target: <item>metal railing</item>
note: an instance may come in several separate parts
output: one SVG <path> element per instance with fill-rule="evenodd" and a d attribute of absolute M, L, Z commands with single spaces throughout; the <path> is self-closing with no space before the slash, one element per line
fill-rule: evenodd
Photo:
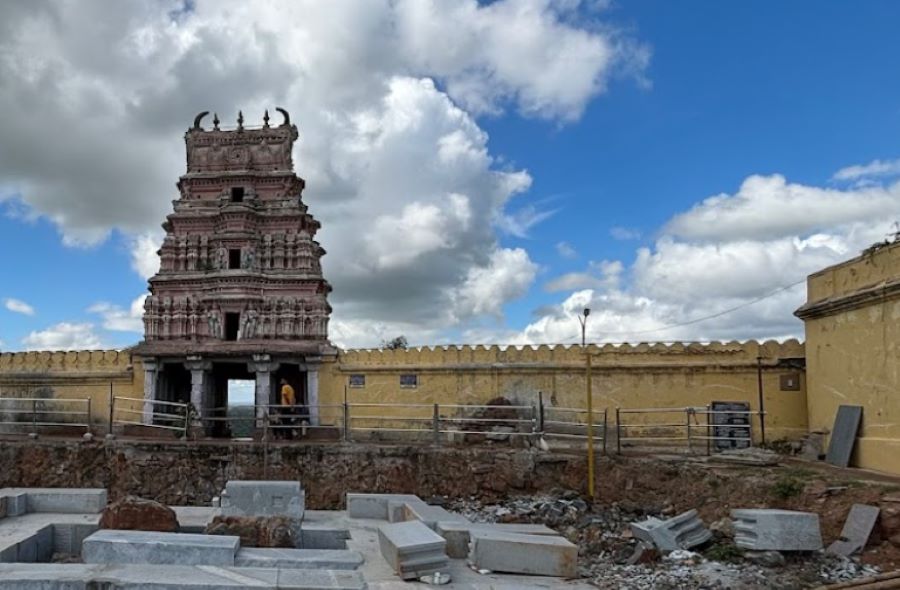
<path fill-rule="evenodd" d="M 557 438 L 583 442 L 587 443 L 588 419 L 587 409 L 581 408 L 557 407 L 540 405 L 540 433 L 545 437 Z M 602 447 L 602 452 L 606 453 L 607 449 L 608 415 L 607 409 L 593 410 L 593 433 L 595 441 L 599 441 Z"/>
<path fill-rule="evenodd" d="M 15 428 L 3 430 L 19 431 L 6 433 L 20 433 L 25 430 L 37 434 L 39 430 L 54 427 L 64 427 L 84 428 L 86 432 L 90 432 L 91 398 L 34 398 L 0 397 L 0 426 Z"/>
<path fill-rule="evenodd" d="M 130 426 L 173 431 L 182 433 L 182 436 L 187 437 L 192 417 L 191 404 L 158 400 L 146 400 L 142 398 L 133 398 L 121 396 L 111 396 L 108 427 L 109 433 L 113 433 L 115 426 L 126 427 Z"/>
<path fill-rule="evenodd" d="M 698 407 L 666 408 L 615 408 L 615 421 L 616 451 L 621 454 L 623 445 L 632 447 L 645 446 L 686 446 L 690 454 L 699 448 L 710 455 L 714 446 L 736 448 L 752 446 L 753 432 L 753 417 L 760 419 L 764 416 L 763 412 L 748 410 L 712 410 L 710 406 Z M 713 418 L 718 415 L 741 418 L 743 423 L 716 424 Z M 627 422 L 627 416 L 641 416 L 641 421 Z"/>

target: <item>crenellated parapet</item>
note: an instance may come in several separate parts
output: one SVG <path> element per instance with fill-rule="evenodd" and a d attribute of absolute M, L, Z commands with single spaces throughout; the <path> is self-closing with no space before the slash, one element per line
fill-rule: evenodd
<path fill-rule="evenodd" d="M 772 340 L 760 342 L 754 340 L 743 341 L 696 343 L 591 344 L 584 348 L 579 345 L 495 345 L 429 346 L 395 350 L 381 349 L 353 349 L 341 351 L 338 360 L 341 370 L 397 370 L 405 368 L 462 369 L 482 368 L 505 369 L 550 368 L 570 369 L 585 364 L 585 352 L 590 353 L 593 364 L 599 367 L 691 367 L 714 366 L 724 367 L 755 366 L 759 357 L 761 364 L 772 365 L 786 359 L 803 359 L 805 346 L 795 338 L 781 342 Z"/>

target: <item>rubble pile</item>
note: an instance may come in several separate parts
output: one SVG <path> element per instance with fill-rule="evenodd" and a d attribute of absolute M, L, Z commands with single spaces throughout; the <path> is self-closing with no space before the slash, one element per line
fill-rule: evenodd
<path fill-rule="evenodd" d="M 713 537 L 709 541 L 690 550 L 662 551 L 642 545 L 632 532 L 631 524 L 651 518 L 668 521 L 677 515 L 672 505 L 642 506 L 626 501 L 603 506 L 592 506 L 576 492 L 569 490 L 554 490 L 546 495 L 508 498 L 500 503 L 487 504 L 475 498 L 450 502 L 447 508 L 475 522 L 543 524 L 555 530 L 579 547 L 579 574 L 600 588 L 677 590 L 693 588 L 747 590 L 764 587 L 777 589 L 806 588 L 875 574 L 879 569 L 860 563 L 857 559 L 827 554 L 821 551 L 810 552 L 746 551 L 735 546 L 732 522 L 726 518 L 706 524 Z"/>

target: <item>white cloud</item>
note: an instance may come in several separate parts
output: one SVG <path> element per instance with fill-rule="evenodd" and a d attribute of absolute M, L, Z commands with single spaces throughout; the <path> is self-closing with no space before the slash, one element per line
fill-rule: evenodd
<path fill-rule="evenodd" d="M 585 306 L 592 308 L 587 330 L 590 341 L 696 340 L 803 337 L 803 325 L 791 313 L 805 301 L 804 279 L 810 273 L 853 256 L 890 233 L 897 200 L 900 189 L 897 185 L 837 190 L 788 183 L 781 177 L 750 176 L 743 184 L 738 194 L 708 199 L 670 221 L 652 248 L 640 248 L 632 265 L 627 270 L 621 265 L 607 275 L 592 262 L 584 272 L 566 274 L 548 283 L 544 289 L 569 292 L 561 302 L 539 309 L 536 319 L 519 332 L 501 331 L 497 335 L 513 343 L 577 342 L 581 339 L 577 317 Z M 784 209 L 793 210 L 799 218 L 783 219 Z M 800 204 L 810 207 L 802 215 Z"/>
<path fill-rule="evenodd" d="M 588 272 L 573 272 L 562 275 L 550 281 L 544 286 L 544 290 L 548 292 L 570 291 L 586 289 L 600 289 L 617 287 L 620 281 L 624 265 L 619 261 L 605 261 L 597 262 L 589 262 Z"/>
<path fill-rule="evenodd" d="M 4 301 L 4 305 L 7 310 L 24 315 L 33 316 L 35 312 L 34 308 L 30 305 L 22 300 L 11 298 L 6 298 Z"/>
<path fill-rule="evenodd" d="M 611 228 L 609 233 L 614 239 L 622 241 L 635 240 L 640 239 L 641 235 L 640 231 L 632 228 L 628 228 L 619 226 L 616 226 Z"/>
<path fill-rule="evenodd" d="M 87 311 L 101 316 L 103 321 L 102 325 L 105 330 L 115 331 L 136 332 L 143 333 L 143 326 L 142 317 L 144 309 L 144 303 L 147 295 L 143 294 L 134 300 L 127 311 L 118 306 L 107 302 L 100 302 L 89 307 Z"/>
<path fill-rule="evenodd" d="M 409 321 L 423 332 L 464 320 L 461 309 L 493 310 L 471 295 L 468 278 L 490 269 L 499 251 L 497 230 L 523 235 L 549 213 L 529 206 L 511 207 L 511 199 L 531 187 L 529 173 L 489 153 L 487 136 L 473 116 L 515 110 L 523 115 L 563 123 L 577 119 L 591 99 L 604 92 L 613 76 L 624 73 L 641 80 L 650 50 L 614 27 L 590 3 L 507 0 L 484 4 L 472 0 L 277 1 L 263 3 L 199 0 L 187 11 L 179 0 L 150 3 L 22 3 L 6 9 L 0 29 L 0 150 L 0 195 L 20 194 L 19 206 L 54 221 L 67 244 L 96 244 L 116 228 L 131 237 L 132 266 L 145 279 L 157 269 L 158 228 L 178 194 L 172 185 L 184 168 L 182 132 L 199 110 L 216 110 L 227 125 L 241 108 L 249 122 L 277 104 L 288 108 L 301 133 L 294 160 L 308 187 L 304 199 L 324 226 L 319 238 L 328 253 L 322 263 L 333 286 L 334 326 L 365 322 L 390 326 Z M 519 283 L 496 291 L 501 298 L 524 291 Z"/>
<path fill-rule="evenodd" d="M 897 176 L 900 175 L 900 159 L 892 160 L 877 160 L 877 159 L 865 165 L 854 165 L 843 168 L 837 171 L 832 178 L 840 181 L 856 180 L 868 178 Z"/>
<path fill-rule="evenodd" d="M 537 271 L 537 265 L 531 261 L 526 251 L 520 248 L 512 249 L 501 248 L 493 251 L 487 266 L 470 268 L 468 275 L 456 294 L 456 313 L 462 318 L 483 315 L 502 316 L 502 307 L 507 302 L 518 298 L 525 294 L 533 281 Z"/>
<path fill-rule="evenodd" d="M 754 175 L 744 180 L 738 192 L 732 195 L 722 194 L 705 199 L 690 210 L 674 217 L 664 228 L 664 233 L 681 238 L 714 241 L 747 240 L 762 240 L 809 234 L 839 225 L 896 217 L 900 208 L 900 183 L 887 186 L 873 186 L 851 190 L 840 190 L 790 183 L 781 174 L 768 176 Z"/>
<path fill-rule="evenodd" d="M 559 256 L 566 259 L 573 259 L 577 257 L 577 252 L 572 245 L 564 241 L 560 241 L 555 246 L 556 250 Z"/>
<path fill-rule="evenodd" d="M 71 323 L 63 322 L 41 331 L 33 331 L 23 338 L 22 342 L 26 350 L 89 350 L 102 348 L 100 339 L 93 331 L 93 325 L 89 323 Z"/>
<path fill-rule="evenodd" d="M 131 265 L 133 270 L 144 279 L 148 279 L 158 272 L 160 263 L 159 257 L 157 253 L 162 243 L 162 236 L 157 232 L 146 232 L 135 236 L 131 240 L 130 244 L 131 252 Z"/>

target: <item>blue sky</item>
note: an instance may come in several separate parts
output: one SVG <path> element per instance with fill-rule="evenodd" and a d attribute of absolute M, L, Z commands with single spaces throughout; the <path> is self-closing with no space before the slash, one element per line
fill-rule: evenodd
<path fill-rule="evenodd" d="M 134 301 L 146 290 L 147 261 L 184 164 L 182 134 L 194 112 L 214 108 L 255 113 L 278 102 L 291 109 L 301 130 L 296 171 L 308 180 L 304 199 L 324 225 L 325 271 L 335 287 L 333 337 L 344 346 L 370 346 L 403 332 L 415 344 L 455 342 L 574 342 L 580 331 L 574 315 L 585 305 L 594 309 L 588 335 L 594 340 L 734 339 L 802 336 L 802 325 L 789 315 L 804 299 L 801 285 L 754 304 L 754 299 L 795 282 L 820 267 L 854 256 L 900 221 L 900 147 L 900 40 L 895 31 L 900 11 L 897 2 L 614 2 L 604 9 L 531 1 L 498 3 L 449 14 L 371 14 L 410 26 L 386 41 L 338 6 L 326 23 L 360 42 L 330 45 L 322 33 L 321 49 L 295 50 L 285 35 L 277 55 L 297 71 L 293 81 L 239 53 L 223 56 L 219 38 L 232 25 L 212 4 L 200 2 L 175 24 L 148 8 L 124 7 L 107 17 L 132 35 L 105 42 L 113 54 L 106 57 L 88 19 L 68 19 L 42 63 L 66 66 L 69 83 L 58 85 L 44 107 L 57 108 L 49 123 L 71 127 L 71 141 L 53 142 L 51 133 L 24 133 L 35 76 L 9 65 L 0 66 L 0 104 L 13 120 L 0 127 L 0 229 L 5 261 L 0 270 L 0 340 L 2 349 L 126 346 L 141 339 Z M 449 20 L 496 34 L 483 47 L 452 38 L 470 53 L 458 57 L 439 42 L 418 62 L 368 48 L 423 43 L 429 29 Z M 435 137 L 461 137 L 469 163 L 434 171 L 418 152 L 434 153 Z M 534 43 L 572 43 L 572 50 L 540 64 L 516 64 L 516 51 L 531 51 L 515 27 L 534 32 Z M 365 134 L 331 142 L 325 120 L 377 128 L 381 140 L 357 148 Z M 350 240 L 364 228 L 372 262 L 355 266 Z M 11 56 L 36 51 L 23 36 L 8 34 L 0 47 Z M 23 8 L 6 15 L 39 28 L 48 14 Z M 429 121 L 395 131 L 409 109 L 429 113 Z M 181 53 L 152 40 L 172 34 L 192 41 Z M 119 98 L 129 107 L 110 106 L 110 130 L 90 112 Z M 740 311 L 683 328 L 665 328 L 734 307 Z M 466 213 L 456 218 L 447 204 L 455 193 L 467 198 Z M 260 39 L 234 38 L 238 48 L 267 47 Z M 507 183 L 522 182 L 515 190 L 495 187 L 498 172 Z M 129 63 L 160 84 L 145 86 Z M 605 62 L 595 50 L 603 44 L 614 56 Z M 541 79 L 561 73 L 559 81 L 547 89 Z M 393 242 L 400 230 L 418 238 Z M 522 18 L 496 18 L 506 8 Z M 222 61 L 222 69 L 209 74 L 213 58 Z"/>

